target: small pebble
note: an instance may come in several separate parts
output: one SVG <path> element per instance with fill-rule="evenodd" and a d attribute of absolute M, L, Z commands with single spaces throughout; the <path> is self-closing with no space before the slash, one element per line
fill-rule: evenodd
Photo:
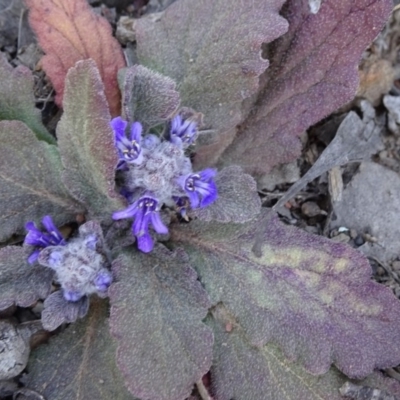
<path fill-rule="evenodd" d="M 357 235 L 354 240 L 354 243 L 358 246 L 360 246 L 364 244 L 365 242 L 362 236 L 363 235 Z"/>
<path fill-rule="evenodd" d="M 392 264 L 392 269 L 398 271 L 400 271 L 400 261 L 394 261 Z"/>
<path fill-rule="evenodd" d="M 376 272 L 378 276 L 382 276 L 384 275 L 386 271 L 385 270 L 383 267 L 380 266 L 378 267 Z"/>
<path fill-rule="evenodd" d="M 339 233 L 337 229 L 335 229 L 331 231 L 330 234 L 330 238 L 332 238 L 338 235 L 338 233 Z"/>
<path fill-rule="evenodd" d="M 307 226 L 306 225 L 305 230 L 308 232 L 316 235 L 320 234 L 320 229 L 316 226 Z"/>
<path fill-rule="evenodd" d="M 375 243 L 379 240 L 377 238 L 373 236 L 368 233 L 364 234 L 364 237 L 365 241 L 373 243 Z"/>
<path fill-rule="evenodd" d="M 313 217 L 317 216 L 321 214 L 321 210 L 320 207 L 314 202 L 310 201 L 302 204 L 301 209 L 303 214 L 308 217 Z"/>
<path fill-rule="evenodd" d="M 348 243 L 350 239 L 350 238 L 347 234 L 343 233 L 340 233 L 340 234 L 331 238 L 334 242 L 341 243 Z"/>
<path fill-rule="evenodd" d="M 352 239 L 356 239 L 358 235 L 356 230 L 354 229 L 350 229 L 350 236 Z"/>

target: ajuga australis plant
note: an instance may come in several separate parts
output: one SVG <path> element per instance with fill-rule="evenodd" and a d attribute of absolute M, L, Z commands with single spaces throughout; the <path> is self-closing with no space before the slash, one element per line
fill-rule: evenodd
<path fill-rule="evenodd" d="M 48 133 L 34 104 L 32 73 L 22 66 L 14 69 L 0 57 L 0 238 L 4 243 L 17 234 L 23 245 L 7 245 L 0 249 L 0 310 L 14 305 L 27 307 L 43 299 L 42 323 L 45 330 L 55 331 L 49 342 L 32 351 L 22 383 L 48 399 L 121 399 L 168 400 L 211 398 L 218 400 L 291 399 L 341 399 L 339 389 L 348 378 L 362 380 L 361 384 L 399 395 L 400 387 L 376 371 L 400 364 L 400 304 L 388 289 L 371 280 L 371 268 L 366 258 L 350 247 L 283 224 L 271 209 L 262 208 L 256 183 L 276 165 L 295 160 L 300 155 L 300 133 L 353 98 L 358 82 L 356 67 L 362 52 L 378 33 L 391 11 L 391 0 L 324 0 L 316 11 L 308 0 L 255 0 L 250 2 L 223 0 L 177 0 L 161 14 L 141 17 L 135 24 L 137 65 L 125 65 L 123 53 L 107 21 L 93 12 L 85 0 L 26 0 L 30 23 L 45 54 L 41 63 L 56 92 L 55 101 L 63 112 L 54 137 Z M 63 231 L 64 224 L 75 228 Z"/>

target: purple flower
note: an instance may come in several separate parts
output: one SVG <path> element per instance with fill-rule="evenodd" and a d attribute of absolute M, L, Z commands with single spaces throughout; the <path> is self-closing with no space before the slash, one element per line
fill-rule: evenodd
<path fill-rule="evenodd" d="M 197 136 L 197 127 L 196 122 L 188 120 L 183 120 L 181 116 L 178 115 L 173 118 L 171 122 L 170 135 L 170 141 L 177 145 L 182 145 L 185 147 L 190 146 L 195 140 Z"/>
<path fill-rule="evenodd" d="M 34 223 L 35 222 L 29 221 L 25 226 L 26 230 L 28 231 L 24 241 L 24 244 L 36 247 L 37 248 L 31 254 L 28 259 L 28 263 L 32 264 L 36 261 L 41 250 L 49 246 L 65 245 L 66 243 L 60 232 L 54 224 L 50 216 L 46 216 L 42 219 L 42 223 L 47 232 L 43 232 L 38 229 Z"/>
<path fill-rule="evenodd" d="M 119 156 L 120 160 L 117 169 L 122 169 L 125 163 L 132 164 L 142 164 L 143 159 L 141 144 L 142 125 L 138 122 L 132 123 L 130 131 L 130 137 L 128 138 L 125 133 L 128 123 L 128 122 L 119 117 L 112 119 L 110 124 L 114 132 L 115 145 L 118 151 Z"/>
<path fill-rule="evenodd" d="M 102 272 L 96 277 L 95 281 L 95 285 L 98 291 L 99 290 L 101 292 L 106 292 L 109 286 L 111 285 L 112 281 L 112 275 L 108 272 Z"/>
<path fill-rule="evenodd" d="M 127 218 L 135 218 L 134 222 L 132 226 L 132 232 L 137 238 L 139 250 L 146 253 L 151 251 L 154 245 L 151 237 L 148 231 L 150 222 L 151 223 L 156 232 L 162 234 L 168 233 L 168 229 L 162 222 L 159 212 L 159 203 L 156 198 L 149 194 L 145 194 L 124 210 L 113 213 L 113 219 L 116 220 Z"/>
<path fill-rule="evenodd" d="M 65 290 L 63 292 L 64 299 L 71 302 L 76 302 L 80 300 L 84 295 L 77 291 L 73 291 Z"/>
<path fill-rule="evenodd" d="M 208 206 L 216 200 L 218 196 L 217 189 L 216 185 L 212 178 L 216 175 L 216 170 L 208 168 L 200 172 L 190 174 L 182 176 L 178 178 L 178 183 L 188 196 L 189 197 L 192 208 L 200 208 Z"/>

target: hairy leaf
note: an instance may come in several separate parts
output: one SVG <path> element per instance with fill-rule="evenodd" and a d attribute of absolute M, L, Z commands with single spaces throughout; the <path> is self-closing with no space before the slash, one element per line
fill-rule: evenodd
<path fill-rule="evenodd" d="M 257 106 L 246 121 L 242 124 L 234 141 L 222 156 L 222 164 L 241 164 L 249 173 L 262 175 L 270 171 L 273 166 L 282 163 L 291 162 L 299 156 L 301 147 L 299 136 L 302 132 L 352 99 L 355 95 L 358 84 L 357 66 L 362 53 L 367 46 L 377 35 L 392 9 L 392 0 L 324 0 L 317 14 L 310 14 L 308 0 L 289 0 L 284 6 L 282 14 L 289 22 L 289 32 L 270 46 L 267 53 L 272 65 L 262 78 L 264 85 L 256 101 Z"/>
<path fill-rule="evenodd" d="M 23 307 L 27 307 L 31 305 L 36 301 L 47 297 L 50 292 L 54 273 L 51 269 L 43 267 L 37 264 L 33 265 L 28 264 L 27 259 L 29 255 L 28 250 L 18 246 L 11 246 L 0 249 L 0 310 L 5 309 L 14 304 Z"/>
<path fill-rule="evenodd" d="M 159 244 L 151 254 L 144 254 L 133 249 L 124 251 L 114 263 L 113 267 L 117 282 L 110 287 L 111 311 L 111 329 L 118 342 L 117 363 L 125 378 L 125 383 L 132 393 L 140 398 L 162 400 L 166 399 L 173 400 L 183 399 L 190 394 L 193 384 L 207 372 L 211 364 L 213 337 L 209 328 L 203 324 L 202 320 L 206 315 L 209 304 L 208 296 L 198 281 L 196 273 L 186 263 L 187 256 L 179 249 L 174 254 Z"/>
<path fill-rule="evenodd" d="M 25 223 L 30 220 L 38 222 L 47 214 L 52 216 L 56 224 L 61 224 L 74 219 L 75 213 L 82 212 L 83 208 L 69 196 L 60 179 L 61 163 L 57 147 L 48 144 L 42 141 L 38 141 L 33 132 L 23 123 L 19 121 L 0 121 L 0 227 L 0 241 L 3 241 L 15 233 L 22 233 Z"/>
<path fill-rule="evenodd" d="M 63 172 L 63 181 L 71 193 L 86 206 L 91 215 L 104 218 L 109 217 L 114 210 L 123 207 L 115 190 L 115 171 L 118 161 L 118 156 L 114 144 L 113 132 L 110 125 L 110 117 L 99 73 L 93 60 L 79 61 L 76 66 L 70 70 L 67 76 L 64 103 L 64 113 L 57 127 L 57 134 L 63 164 L 65 168 Z"/>
<path fill-rule="evenodd" d="M 50 331 L 54 330 L 64 323 L 74 323 L 78 318 L 82 318 L 87 314 L 89 307 L 89 300 L 87 296 L 82 297 L 79 301 L 73 302 L 65 300 L 62 290 L 58 290 L 50 295 L 44 302 L 44 307 L 41 318 L 44 329 Z"/>
<path fill-rule="evenodd" d="M 213 366 L 211 371 L 213 394 L 219 400 L 254 400 L 258 399 L 279 400 L 343 400 L 338 389 L 347 381 L 346 377 L 334 368 L 330 369 L 327 374 L 317 377 L 309 374 L 300 366 L 287 360 L 279 349 L 273 343 L 260 348 L 252 346 L 239 324 L 226 311 L 223 306 L 218 306 L 213 312 L 214 318 L 210 318 L 206 321 L 213 329 L 215 337 Z M 375 373 L 358 384 L 382 389 L 396 395 L 400 395 L 400 386 L 398 382 L 385 378 L 380 373 Z"/>
<path fill-rule="evenodd" d="M 232 222 L 238 222 L 243 223 L 252 220 L 260 212 L 261 206 L 261 201 L 257 191 L 256 183 L 250 175 L 244 174 L 241 167 L 235 166 L 230 166 L 219 172 L 215 178 L 215 182 L 218 189 L 218 198 L 214 203 L 207 207 L 193 210 L 191 215 L 205 221 Z"/>
<path fill-rule="evenodd" d="M 70 326 L 64 331 L 51 339 L 49 344 L 40 346 L 33 353 L 27 368 L 29 372 L 24 384 L 29 388 L 37 391 L 48 400 L 87 400 L 91 399 L 102 400 L 134 400 L 125 388 L 115 363 L 115 344 L 109 334 L 107 317 L 108 311 L 107 302 L 98 300 L 92 302 L 89 315 L 84 319 Z"/>
<path fill-rule="evenodd" d="M 35 108 L 35 100 L 33 92 L 34 81 L 31 71 L 22 65 L 14 69 L 7 61 L 5 55 L 0 52 L 0 120 L 18 120 L 24 122 L 36 134 L 38 138 L 53 144 L 56 142 L 46 129 L 41 121 L 40 111 Z"/>
<path fill-rule="evenodd" d="M 78 61 L 91 58 L 95 61 L 105 87 L 106 96 L 112 115 L 116 116 L 120 114 L 120 95 L 117 80 L 117 71 L 124 67 L 125 63 L 121 47 L 117 41 L 112 35 L 112 30 L 107 20 L 93 12 L 86 0 L 24 0 L 29 9 L 29 23 L 36 34 L 40 45 L 46 54 L 42 59 L 43 68 L 50 79 L 56 92 L 56 102 L 60 107 L 63 103 L 65 78 L 69 69 Z"/>
<path fill-rule="evenodd" d="M 140 65 L 137 65 L 120 71 L 119 75 L 121 87 L 121 91 L 123 95 L 123 111 L 127 120 L 131 122 L 138 121 L 143 125 L 145 132 L 149 128 L 165 121 L 170 118 L 179 105 L 179 94 L 176 90 L 176 85 L 173 80 Z"/>
<path fill-rule="evenodd" d="M 332 363 L 350 377 L 364 377 L 374 369 L 397 365 L 400 360 L 400 349 L 386 344 L 400 341 L 400 304 L 390 290 L 370 280 L 371 269 L 366 259 L 358 252 L 343 244 L 337 243 L 282 224 L 276 216 L 265 210 L 264 217 L 246 225 L 206 224 L 196 221 L 186 225 L 179 225 L 171 231 L 171 237 L 179 246 L 183 244 L 190 257 L 190 264 L 195 268 L 213 303 L 223 302 L 241 325 L 253 344 L 259 346 L 271 341 L 278 345 L 289 359 L 296 360 L 313 374 L 324 374 Z"/>
<path fill-rule="evenodd" d="M 257 92 L 259 87 L 259 77 L 269 65 L 268 60 L 261 58 L 261 45 L 272 41 L 287 31 L 287 23 L 278 13 L 285 0 L 254 0 L 250 2 L 238 1 L 233 6 L 231 0 L 180 0 L 169 7 L 159 19 L 149 17 L 138 20 L 136 26 L 136 36 L 140 63 L 174 79 L 178 84 L 183 104 L 204 113 L 206 127 L 225 134 L 222 140 L 226 142 L 225 146 L 231 142 L 229 133 L 243 119 L 242 110 L 242 101 Z M 210 148 L 217 153 L 220 145 L 213 143 Z"/>

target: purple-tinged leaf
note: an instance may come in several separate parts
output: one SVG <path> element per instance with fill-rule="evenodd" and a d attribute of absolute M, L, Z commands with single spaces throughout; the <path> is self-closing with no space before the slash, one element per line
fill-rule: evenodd
<path fill-rule="evenodd" d="M 61 181 L 60 174 L 62 168 L 58 148 L 37 139 L 34 134 L 22 121 L 0 121 L 0 228 L 0 241 L 4 241 L 14 233 L 25 233 L 24 226 L 26 222 L 32 220 L 39 223 L 45 214 L 52 215 L 56 224 L 59 225 L 75 219 L 75 214 L 83 211 L 83 207 L 76 202 L 68 193 Z"/>
<path fill-rule="evenodd" d="M 214 318 L 208 318 L 207 322 L 213 329 L 215 338 L 213 367 L 211 368 L 212 386 L 212 394 L 219 400 L 246 400 L 250 399 L 287 400 L 343 400 L 338 389 L 349 379 L 333 367 L 324 376 L 314 376 L 308 373 L 301 366 L 287 360 L 279 349 L 272 343 L 260 348 L 251 345 L 243 330 L 236 320 L 229 315 L 224 307 L 219 305 L 213 311 Z M 378 388 L 397 396 L 400 396 L 400 385 L 397 381 L 383 377 L 380 373 L 375 372 L 370 376 L 357 384 Z"/>
<path fill-rule="evenodd" d="M 207 207 L 195 209 L 189 215 L 194 216 L 204 221 L 215 221 L 227 223 L 229 222 L 242 223 L 252 220 L 261 211 L 261 201 L 257 191 L 256 183 L 250 175 L 243 173 L 242 168 L 237 166 L 230 166 L 217 173 L 214 179 L 218 190 L 218 197 L 216 201 Z"/>
<path fill-rule="evenodd" d="M 272 41 L 287 31 L 287 23 L 278 13 L 285 0 L 254 0 L 250 2 L 238 1 L 233 5 L 231 0 L 181 0 L 172 4 L 157 20 L 151 16 L 138 19 L 136 26 L 136 34 L 139 62 L 144 65 L 174 79 L 178 84 L 183 105 L 191 107 L 204 114 L 206 127 L 220 133 L 220 140 L 226 141 L 225 147 L 230 143 L 234 127 L 243 120 L 242 101 L 257 92 L 259 88 L 259 77 L 269 65 L 268 60 L 261 58 L 261 45 Z M 210 144 L 211 149 L 218 153 L 219 143 Z M 208 166 L 209 162 L 202 165 Z"/>
<path fill-rule="evenodd" d="M 400 304 L 389 289 L 371 280 L 371 269 L 365 257 L 352 248 L 283 224 L 267 210 L 252 223 L 244 225 L 205 223 L 193 221 L 189 224 L 171 226 L 171 239 L 188 252 L 191 266 L 195 268 L 202 283 L 210 295 L 213 305 L 222 302 L 243 328 L 253 345 L 261 346 L 271 341 L 279 346 L 290 360 L 295 360 L 313 374 L 324 374 L 332 363 L 350 377 L 364 377 L 375 368 L 385 368 L 400 363 L 400 348 L 389 344 L 400 342 Z"/>
<path fill-rule="evenodd" d="M 111 311 L 110 324 L 112 333 L 118 342 L 117 363 L 124 376 L 126 385 L 134 395 L 147 400 L 182 400 L 189 395 L 195 382 L 199 380 L 208 371 L 211 364 L 213 336 L 209 328 L 201 322 L 206 315 L 209 304 L 208 296 L 197 279 L 197 274 L 187 265 L 187 257 L 183 251 L 178 250 L 174 253 L 159 245 L 149 254 L 144 254 L 134 249 L 125 250 L 114 263 L 113 268 L 117 282 L 110 287 Z"/>
<path fill-rule="evenodd" d="M 49 343 L 38 347 L 32 354 L 28 366 L 29 373 L 24 381 L 26 387 L 37 391 L 48 400 L 135 400 L 124 387 L 123 381 L 115 364 L 115 344 L 109 333 L 107 316 L 108 312 L 107 302 L 93 299 L 88 316 L 72 325 L 51 339 Z"/>
<path fill-rule="evenodd" d="M 180 101 L 175 82 L 170 78 L 148 69 L 140 65 L 137 65 L 132 67 L 120 70 L 119 75 L 121 90 L 123 97 L 123 111 L 127 120 L 131 122 L 138 121 L 142 124 L 145 132 L 151 127 L 166 121 L 177 109 Z"/>
<path fill-rule="evenodd" d="M 53 277 L 53 271 L 37 264 L 31 266 L 27 261 L 30 252 L 20 246 L 8 246 L 0 250 L 0 311 L 14 304 L 23 307 L 27 307 L 33 304 L 39 299 L 43 299 L 50 293 Z"/>
<path fill-rule="evenodd" d="M 120 199 L 115 190 L 115 169 L 118 163 L 118 156 L 114 144 L 113 132 L 110 123 L 111 118 L 108 107 L 101 78 L 95 63 L 92 59 L 77 62 L 75 67 L 70 69 L 67 75 L 63 101 L 64 113 L 57 127 L 57 134 L 62 161 L 65 168 L 63 172 L 63 181 L 71 193 L 86 206 L 91 216 L 96 216 L 103 219 L 111 215 L 112 211 L 123 207 L 124 203 Z"/>
<path fill-rule="evenodd" d="M 282 14 L 289 22 L 289 32 L 270 45 L 267 53 L 271 65 L 262 78 L 264 85 L 249 117 L 241 126 L 234 141 L 222 156 L 222 165 L 233 164 L 241 164 L 248 173 L 261 175 L 267 173 L 275 165 L 292 161 L 299 156 L 301 148 L 299 135 L 311 125 L 316 123 L 352 99 L 358 86 L 358 78 L 357 65 L 365 48 L 377 35 L 391 12 L 393 5 L 392 0 L 324 0 L 317 14 L 310 14 L 308 0 L 289 0 L 283 8 Z"/>
<path fill-rule="evenodd" d="M 50 295 L 44 302 L 44 307 L 41 318 L 44 329 L 52 331 L 64 323 L 74 323 L 78 318 L 82 318 L 87 314 L 89 307 L 89 300 L 87 296 L 82 297 L 81 299 L 75 302 L 67 301 L 64 297 L 62 290 L 58 290 Z"/>
<path fill-rule="evenodd" d="M 20 66 L 14 69 L 7 61 L 5 55 L 0 52 L 0 120 L 18 120 L 23 122 L 35 133 L 38 138 L 53 144 L 56 144 L 55 137 L 51 136 L 44 126 L 41 120 L 41 115 L 39 110 L 35 108 L 35 99 L 33 91 L 34 83 L 33 75 L 29 69 L 23 66 Z"/>

